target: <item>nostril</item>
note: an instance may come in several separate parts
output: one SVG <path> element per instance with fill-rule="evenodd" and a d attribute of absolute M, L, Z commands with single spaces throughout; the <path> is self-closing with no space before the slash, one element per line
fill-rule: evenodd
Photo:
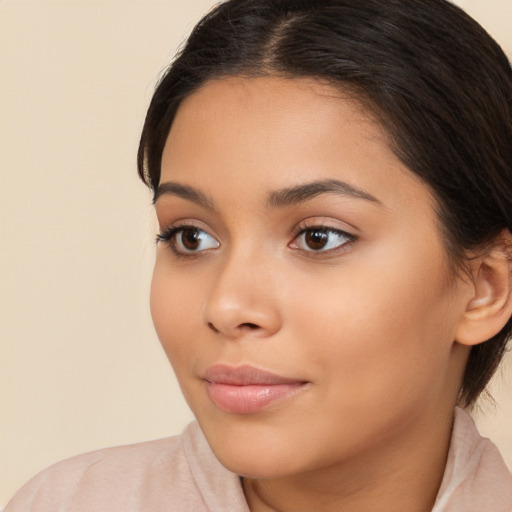
<path fill-rule="evenodd" d="M 214 323 L 208 322 L 208 327 L 215 332 L 217 333 L 220 331 L 212 324 Z"/>
<path fill-rule="evenodd" d="M 239 327 L 243 328 L 247 328 L 251 330 L 258 329 L 259 327 L 259 326 L 253 323 L 243 323 L 239 325 L 241 326 Z"/>
<path fill-rule="evenodd" d="M 247 322 L 245 323 L 239 324 L 238 329 L 243 330 L 256 330 L 260 328 L 257 324 Z M 217 333 L 221 332 L 212 322 L 208 322 L 207 325 L 213 332 Z"/>

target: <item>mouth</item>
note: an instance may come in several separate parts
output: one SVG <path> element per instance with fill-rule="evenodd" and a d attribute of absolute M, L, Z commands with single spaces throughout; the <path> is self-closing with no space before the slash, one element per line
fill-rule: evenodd
<path fill-rule="evenodd" d="M 216 365 L 211 367 L 205 372 L 203 379 L 206 383 L 208 394 L 213 403 L 223 411 L 238 414 L 250 414 L 258 412 L 274 403 L 291 397 L 307 386 L 308 382 L 298 379 L 284 377 L 246 365 L 235 367 L 224 365 Z"/>

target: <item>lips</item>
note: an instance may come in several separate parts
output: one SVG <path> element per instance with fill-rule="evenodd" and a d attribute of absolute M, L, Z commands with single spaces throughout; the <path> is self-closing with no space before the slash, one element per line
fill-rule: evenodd
<path fill-rule="evenodd" d="M 224 365 L 216 365 L 208 369 L 203 376 L 207 386 L 208 395 L 214 404 L 225 412 L 240 414 L 250 414 L 255 413 L 278 401 L 291 397 L 306 386 L 308 382 L 297 379 L 283 377 L 247 365 L 236 367 L 232 367 Z"/>

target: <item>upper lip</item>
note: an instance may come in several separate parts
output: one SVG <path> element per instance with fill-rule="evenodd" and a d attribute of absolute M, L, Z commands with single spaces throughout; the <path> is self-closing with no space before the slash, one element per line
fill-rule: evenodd
<path fill-rule="evenodd" d="M 264 370 L 259 369 L 248 365 L 243 365 L 234 367 L 227 365 L 219 364 L 208 368 L 203 375 L 203 379 L 211 383 L 216 383 L 230 385 L 236 385 L 240 386 L 247 385 L 268 385 L 291 384 L 301 383 L 306 382 L 300 379 L 283 377 Z"/>

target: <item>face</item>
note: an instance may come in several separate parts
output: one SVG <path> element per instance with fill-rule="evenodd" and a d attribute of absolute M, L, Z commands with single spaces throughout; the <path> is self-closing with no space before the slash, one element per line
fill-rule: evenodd
<path fill-rule="evenodd" d="M 182 102 L 165 145 L 156 210 L 161 231 L 151 293 L 151 306 L 155 327 L 187 400 L 216 455 L 225 466 L 242 475 L 270 478 L 328 467 L 421 433 L 435 425 L 439 411 L 452 408 L 463 367 L 454 361 L 454 334 L 467 297 L 461 283 L 451 277 L 430 192 L 390 151 L 383 130 L 359 104 L 331 88 L 311 80 L 270 78 L 227 79 L 209 83 Z"/>

